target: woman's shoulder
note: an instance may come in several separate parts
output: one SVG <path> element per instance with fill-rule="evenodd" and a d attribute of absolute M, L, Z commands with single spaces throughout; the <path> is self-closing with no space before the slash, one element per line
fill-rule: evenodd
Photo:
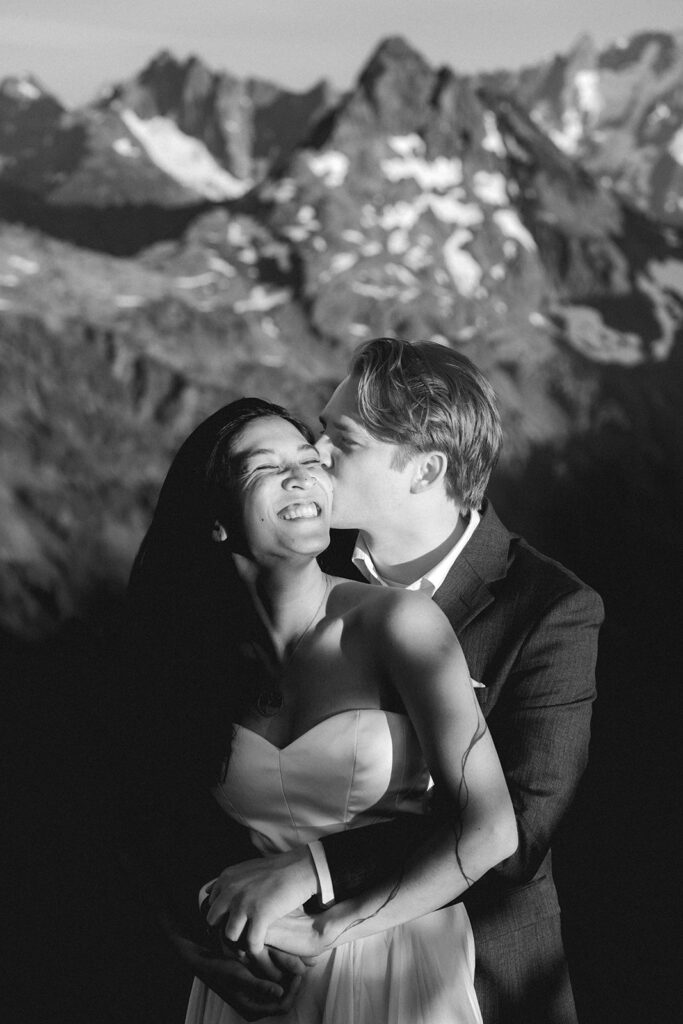
<path fill-rule="evenodd" d="M 381 635 L 390 635 L 407 628 L 411 633 L 418 625 L 430 622 L 440 622 L 444 614 L 425 593 L 398 588 L 370 585 L 366 583 L 346 580 L 338 577 L 331 577 L 332 589 L 332 602 L 334 612 L 341 615 L 357 613 L 363 625 L 378 630 Z"/>

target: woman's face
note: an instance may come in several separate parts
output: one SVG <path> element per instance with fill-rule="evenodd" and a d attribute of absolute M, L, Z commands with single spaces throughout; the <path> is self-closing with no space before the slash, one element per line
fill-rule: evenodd
<path fill-rule="evenodd" d="M 234 463 L 240 501 L 244 534 L 250 553 L 257 563 L 295 555 L 316 555 L 328 547 L 332 490 L 329 476 L 321 464 L 317 449 L 289 422 L 276 417 L 265 417 L 249 422 L 232 445 L 231 459 Z"/>

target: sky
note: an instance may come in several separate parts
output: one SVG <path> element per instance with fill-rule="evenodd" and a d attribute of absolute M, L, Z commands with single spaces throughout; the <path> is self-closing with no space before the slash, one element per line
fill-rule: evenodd
<path fill-rule="evenodd" d="M 299 91 L 326 77 L 339 88 L 349 87 L 379 41 L 389 35 L 402 35 L 434 65 L 446 64 L 458 72 L 520 67 L 565 51 L 586 31 L 600 46 L 645 29 L 683 30 L 683 5 L 680 0 L 456 0 L 115 0 L 0 0 L 0 78 L 30 72 L 68 106 L 93 99 L 106 86 L 134 75 L 161 49 L 168 49 L 180 59 L 195 54 L 216 70 L 264 78 Z"/>

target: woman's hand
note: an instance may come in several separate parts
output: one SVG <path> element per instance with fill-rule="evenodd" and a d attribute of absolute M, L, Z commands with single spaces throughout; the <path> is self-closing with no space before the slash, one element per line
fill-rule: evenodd
<path fill-rule="evenodd" d="M 295 910 L 270 925 L 266 937 L 268 945 L 297 956 L 307 963 L 334 946 L 348 925 L 352 923 L 356 915 L 353 909 L 353 901 L 349 900 L 318 914 L 310 915 L 300 909 Z"/>
<path fill-rule="evenodd" d="M 262 952 L 268 927 L 274 922 L 301 906 L 317 891 L 317 877 L 307 846 L 289 852 L 243 862 L 224 870 L 209 889 L 207 921 L 210 926 L 215 926 L 225 917 L 223 933 L 230 942 L 241 940 L 252 956 Z"/>

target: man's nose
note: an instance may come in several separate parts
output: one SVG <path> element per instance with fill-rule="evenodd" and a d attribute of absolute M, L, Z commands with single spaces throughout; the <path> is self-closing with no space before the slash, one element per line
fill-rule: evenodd
<path fill-rule="evenodd" d="M 327 469 L 331 468 L 333 461 L 332 451 L 333 447 L 327 433 L 322 433 L 315 443 L 320 456 L 321 464 Z"/>

